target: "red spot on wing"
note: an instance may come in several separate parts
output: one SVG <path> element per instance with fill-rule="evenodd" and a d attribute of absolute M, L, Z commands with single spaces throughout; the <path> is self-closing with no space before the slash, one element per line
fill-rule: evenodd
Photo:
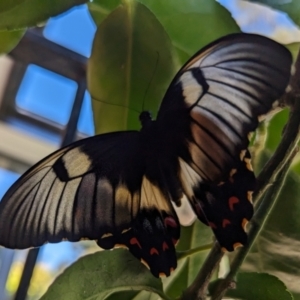
<path fill-rule="evenodd" d="M 133 245 L 137 245 L 141 250 L 142 248 L 138 240 L 136 240 L 138 239 L 134 237 L 130 239 L 130 244 Z"/>
<path fill-rule="evenodd" d="M 166 217 L 164 220 L 165 225 L 173 228 L 177 228 L 178 226 L 175 220 L 173 219 L 175 218 L 170 217 Z"/>
<path fill-rule="evenodd" d="M 222 227 L 224 228 L 231 223 L 228 219 L 223 219 L 222 223 Z"/>
<path fill-rule="evenodd" d="M 172 238 L 172 241 L 174 245 L 176 245 L 178 241 L 177 239 Z"/>
<path fill-rule="evenodd" d="M 164 251 L 168 249 L 169 249 L 169 247 L 166 242 L 163 242 L 162 246 L 163 250 Z"/>
<path fill-rule="evenodd" d="M 157 249 L 155 248 L 151 248 L 150 251 L 150 255 L 154 255 L 155 254 L 159 255 L 159 253 Z"/>
<path fill-rule="evenodd" d="M 230 197 L 228 201 L 230 210 L 233 211 L 234 209 L 234 205 L 237 203 L 239 203 L 239 199 L 237 197 L 233 196 L 231 197 Z"/>
<path fill-rule="evenodd" d="M 212 229 L 216 229 L 218 227 L 214 224 L 216 223 L 210 222 L 208 222 L 208 224 Z"/>

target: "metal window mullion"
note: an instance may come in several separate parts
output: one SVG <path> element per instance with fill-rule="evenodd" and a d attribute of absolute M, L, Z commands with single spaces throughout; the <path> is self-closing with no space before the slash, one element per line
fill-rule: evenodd
<path fill-rule="evenodd" d="M 86 90 L 86 84 L 85 80 L 81 80 L 83 81 L 78 82 L 78 87 L 74 102 L 68 123 L 66 127 L 65 133 L 62 139 L 61 144 L 61 148 L 69 144 L 75 140 L 76 136 L 77 126 L 84 97 L 84 94 Z M 29 250 L 24 267 L 21 278 L 14 300 L 25 300 L 30 283 L 33 273 L 34 268 L 38 258 L 39 253 L 41 248 L 37 248 Z"/>

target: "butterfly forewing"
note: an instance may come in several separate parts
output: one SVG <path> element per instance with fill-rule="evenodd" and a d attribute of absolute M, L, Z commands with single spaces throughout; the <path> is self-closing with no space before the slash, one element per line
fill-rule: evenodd
<path fill-rule="evenodd" d="M 245 225 L 251 218 L 253 211 L 251 203 L 251 196 L 255 186 L 255 179 L 251 166 L 249 153 L 247 149 L 249 142 L 249 133 L 255 130 L 258 124 L 258 117 L 269 112 L 275 102 L 284 92 L 288 85 L 291 72 L 292 57 L 287 49 L 273 41 L 257 35 L 234 34 L 223 38 L 207 46 L 190 59 L 177 74 L 167 92 L 158 115 L 158 121 L 168 126 L 177 130 L 174 140 L 177 144 L 180 168 L 179 175 L 183 189 L 200 220 L 212 227 L 221 246 L 228 250 L 233 250 L 237 245 L 246 243 Z M 172 114 L 176 120 L 172 123 Z M 180 135 L 181 141 L 176 138 Z M 176 125 L 181 122 L 181 126 Z"/>
<path fill-rule="evenodd" d="M 77 142 L 49 156 L 25 173 L 9 190 L 3 198 L 0 204 L 0 244 L 10 248 L 25 248 L 42 245 L 47 242 L 55 243 L 63 240 L 76 241 L 83 239 L 90 239 L 97 240 L 100 246 L 107 249 L 122 245 L 128 248 L 133 254 L 147 265 L 155 276 L 170 274 L 171 270 L 176 268 L 175 244 L 179 238 L 179 222 L 169 199 L 155 183 L 147 178 L 145 162 L 141 145 L 139 132 L 123 132 L 97 136 Z"/>

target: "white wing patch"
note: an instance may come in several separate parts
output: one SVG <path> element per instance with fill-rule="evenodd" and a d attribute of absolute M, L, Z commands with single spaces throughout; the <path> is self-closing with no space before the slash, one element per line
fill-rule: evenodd
<path fill-rule="evenodd" d="M 124 184 L 118 184 L 120 185 L 116 188 L 115 195 L 115 199 L 116 203 L 115 208 L 115 223 L 117 227 L 121 227 L 131 222 L 130 221 L 137 215 L 139 208 L 139 202 L 140 202 L 139 198 L 140 198 L 138 193 L 134 193 L 132 194 Z"/>
<path fill-rule="evenodd" d="M 81 176 L 85 173 L 91 169 L 92 163 L 88 155 L 87 156 L 84 152 L 80 151 L 80 148 L 74 148 L 66 152 L 62 157 L 62 159 L 64 163 L 65 168 L 67 171 L 69 177 L 72 178 L 76 177 Z"/>
<path fill-rule="evenodd" d="M 141 204 L 140 206 L 142 210 L 142 208 L 151 209 L 156 209 L 162 210 L 169 214 L 173 215 L 173 210 L 170 202 L 166 197 L 161 191 L 161 190 L 152 183 L 150 182 L 146 176 L 143 176 L 141 191 Z"/>
<path fill-rule="evenodd" d="M 184 73 L 183 73 L 179 80 L 181 81 L 183 91 L 183 95 L 187 104 L 192 105 L 198 101 L 203 92 L 203 88 L 202 87 L 193 76 L 192 72 L 188 71 Z"/>
<path fill-rule="evenodd" d="M 194 195 L 193 188 L 198 186 L 198 184 L 203 181 L 202 180 L 200 176 L 183 160 L 179 157 L 180 171 L 180 179 L 185 193 L 190 200 Z"/>

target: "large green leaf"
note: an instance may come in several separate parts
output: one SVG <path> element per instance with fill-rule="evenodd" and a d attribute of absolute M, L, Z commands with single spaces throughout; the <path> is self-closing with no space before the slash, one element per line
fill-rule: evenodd
<path fill-rule="evenodd" d="M 299 283 L 300 273 L 300 233 L 300 203 L 299 199 L 300 191 L 300 181 L 299 176 L 292 172 L 290 172 L 276 204 L 264 228 L 258 237 L 242 267 L 242 271 L 249 271 L 266 272 L 276 276 L 285 283 L 288 288 L 294 295 L 295 299 L 300 299 L 300 287 Z"/>
<path fill-rule="evenodd" d="M 113 293 L 123 291 L 139 291 L 144 290 L 158 294 L 163 300 L 168 298 L 162 293 L 162 284 L 160 279 L 154 277 L 147 268 L 143 265 L 126 250 L 122 249 L 116 249 L 112 251 L 101 251 L 94 254 L 88 255 L 80 259 L 68 268 L 59 276 L 56 279 L 41 299 L 42 300 L 86 300 L 121 299 L 119 298 L 114 298 Z"/>
<path fill-rule="evenodd" d="M 267 5 L 278 10 L 280 10 L 287 13 L 293 20 L 296 24 L 300 25 L 300 1 L 298 0 L 290 0 L 288 1 L 284 0 L 247 0 L 251 2 L 255 2 Z"/>
<path fill-rule="evenodd" d="M 13 49 L 22 37 L 24 33 L 24 30 L 15 30 L 13 31 L 0 31 L 0 54 L 9 52 L 9 51 Z"/>
<path fill-rule="evenodd" d="M 166 0 L 162 1 L 152 0 L 137 0 L 149 8 L 159 20 L 170 37 L 179 57 L 177 69 L 192 55 L 203 46 L 212 41 L 220 37 L 230 33 L 239 31 L 239 27 L 226 9 L 214 0 L 201 0 L 197 1 L 191 0 L 184 1 L 178 0 Z M 121 0 L 96 0 L 88 6 L 96 23 L 100 24 L 103 20 L 111 11 L 114 8 L 122 2 Z"/>
<path fill-rule="evenodd" d="M 42 22 L 46 21 L 50 17 L 52 17 L 64 12 L 74 6 L 87 2 L 87 0 L 32 0 L 12 0 L 8 1 L 0 1 L 0 30 L 5 30 L 18 29 L 37 25 Z"/>
<path fill-rule="evenodd" d="M 297 55 L 298 57 L 300 47 L 300 43 L 298 42 L 299 43 L 294 43 L 286 45 L 285 45 L 290 51 L 293 57 L 293 60 L 296 61 Z"/>
<path fill-rule="evenodd" d="M 95 38 L 91 57 L 88 64 L 88 84 L 93 100 L 94 115 L 97 133 L 128 129 L 136 129 L 140 128 L 138 120 L 139 113 L 144 109 L 156 112 L 174 72 L 174 67 L 171 43 L 163 28 L 152 13 L 143 5 L 138 2 L 129 2 L 119 7 L 104 20 L 98 28 Z"/>
<path fill-rule="evenodd" d="M 88 3 L 89 10 L 94 20 L 97 25 L 100 25 L 101 23 L 117 6 L 121 4 L 121 0 L 95 0 L 93 1 Z"/>
<path fill-rule="evenodd" d="M 153 12 L 164 27 L 171 39 L 173 44 L 178 51 L 180 59 L 180 64 L 182 64 L 193 54 L 208 43 L 218 38 L 227 34 L 240 31 L 238 26 L 227 10 L 214 0 L 198 0 L 200 1 L 188 0 L 184 1 L 180 0 L 166 0 L 162 1 L 152 0 L 138 0 L 143 3 Z"/>
<path fill-rule="evenodd" d="M 293 300 L 293 296 L 287 289 L 283 282 L 276 277 L 269 274 L 263 273 L 250 272 L 248 273 L 238 273 L 236 280 L 236 289 L 229 289 L 226 294 L 229 298 L 244 300 L 276 300 L 274 299 L 283 300 Z M 210 292 L 212 292 L 213 288 L 219 280 L 211 283 L 210 288 Z"/>

